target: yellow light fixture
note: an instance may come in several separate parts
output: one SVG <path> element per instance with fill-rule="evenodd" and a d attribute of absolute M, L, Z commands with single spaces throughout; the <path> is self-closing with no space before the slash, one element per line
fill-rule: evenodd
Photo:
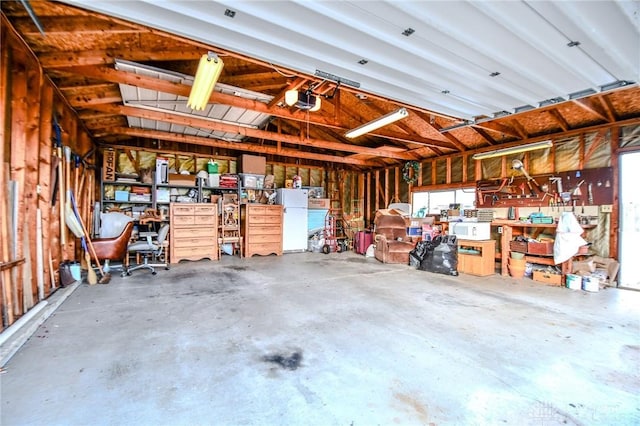
<path fill-rule="evenodd" d="M 224 66 L 222 59 L 212 52 L 208 52 L 208 54 L 203 55 L 200 59 L 187 104 L 190 107 L 195 110 L 203 110 L 208 103 L 215 85 L 221 73 Z"/>
<path fill-rule="evenodd" d="M 531 151 L 541 149 L 547 148 L 553 146 L 553 142 L 550 140 L 544 140 L 546 141 L 537 142 L 525 145 L 517 146 L 506 148 L 485 152 L 475 154 L 471 157 L 475 160 L 479 160 L 513 154 Z"/>
<path fill-rule="evenodd" d="M 321 107 L 321 100 L 320 96 L 314 95 L 310 89 L 304 92 L 300 92 L 296 89 L 292 89 L 285 92 L 285 103 L 289 106 L 294 106 L 300 109 L 305 110 L 312 112 L 318 111 Z"/>
<path fill-rule="evenodd" d="M 345 136 L 349 138 L 354 138 L 370 132 L 377 129 L 385 126 L 408 116 L 408 112 L 404 107 L 390 113 L 364 124 L 345 133 Z"/>

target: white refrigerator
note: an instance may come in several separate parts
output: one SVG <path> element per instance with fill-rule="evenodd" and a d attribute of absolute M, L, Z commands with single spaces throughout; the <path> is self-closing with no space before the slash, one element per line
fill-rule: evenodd
<path fill-rule="evenodd" d="M 308 206 L 308 190 L 304 189 L 294 189 L 280 188 L 276 190 L 276 203 L 284 206 L 283 233 L 283 252 L 307 251 L 308 246 L 308 218 L 307 214 Z"/>

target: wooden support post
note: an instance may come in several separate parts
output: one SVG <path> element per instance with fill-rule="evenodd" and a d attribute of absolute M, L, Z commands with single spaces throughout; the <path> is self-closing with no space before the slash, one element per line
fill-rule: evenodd
<path fill-rule="evenodd" d="M 388 207 L 389 201 L 389 184 L 390 186 L 389 179 L 389 169 L 387 168 L 383 171 L 385 172 L 384 181 L 384 208 Z"/>
<path fill-rule="evenodd" d="M 375 170 L 375 208 L 376 212 L 380 207 L 379 206 L 379 199 L 381 190 L 380 181 L 380 172 L 379 170 Z"/>
<path fill-rule="evenodd" d="M 10 179 L 16 183 L 16 191 L 13 195 L 17 204 L 17 213 L 18 217 L 14 217 L 16 224 L 14 231 L 10 237 L 16 251 L 12 255 L 12 259 L 24 258 L 24 252 L 23 237 L 26 218 L 24 214 L 26 210 L 24 195 L 26 172 L 26 162 L 27 140 L 25 128 L 28 121 L 27 102 L 27 73 L 25 64 L 28 59 L 20 52 L 14 51 L 14 60 L 12 68 L 11 121 Z M 24 265 L 20 265 L 18 268 L 14 269 L 11 284 L 14 290 L 13 308 L 15 316 L 20 316 L 24 313 L 23 306 L 23 285 Z"/>
<path fill-rule="evenodd" d="M 48 260 L 51 255 L 51 248 L 53 245 L 51 241 L 50 224 L 50 218 L 52 190 L 50 181 L 51 177 L 51 162 L 53 153 L 51 140 L 52 134 L 52 118 L 53 88 L 48 82 L 43 85 L 40 105 L 39 160 L 39 168 L 38 179 L 40 190 L 38 196 L 38 204 L 42 217 L 42 229 L 43 267 L 44 281 L 43 285 L 45 297 L 50 294 L 52 284 L 50 278 L 51 274 L 50 267 Z"/>
<path fill-rule="evenodd" d="M 36 71 L 27 72 L 27 91 L 29 95 L 26 100 L 27 118 L 25 129 L 25 140 L 26 144 L 25 159 L 25 176 L 24 189 L 22 194 L 24 202 L 24 219 L 25 233 L 24 242 L 25 240 L 24 255 L 26 260 L 23 281 L 24 296 L 25 304 L 24 308 L 25 312 L 33 306 L 38 296 L 37 279 L 38 274 L 37 265 L 37 245 L 36 240 L 39 173 L 40 123 L 40 110 L 42 85 L 39 70 L 35 64 Z"/>
<path fill-rule="evenodd" d="M 619 186 L 620 182 L 619 175 L 619 161 L 620 157 L 619 148 L 620 144 L 619 135 L 620 127 L 611 127 L 611 165 L 614 171 L 612 184 L 613 206 L 610 216 L 609 250 L 609 255 L 611 258 L 618 259 L 619 219 L 620 210 L 619 205 Z"/>
<path fill-rule="evenodd" d="M 6 133 L 9 128 L 7 121 L 11 116 L 10 111 L 4 111 L 0 116 L 0 142 L 3 146 L 0 150 L 0 264 L 5 264 L 13 259 L 9 251 L 9 218 L 7 206 L 7 187 L 9 172 L 5 162 L 9 160 L 5 155 L 4 143 L 9 139 Z M 2 309 L 2 322 L 3 328 L 7 327 L 14 322 L 13 305 L 13 290 L 10 270 L 3 268 L 0 271 L 0 277 Z M 9 99 L 10 87 L 8 86 L 11 60 L 11 49 L 9 48 L 8 37 L 1 37 L 0 42 L 0 99 L 4 101 Z M 2 104 L 7 108 L 9 105 Z"/>

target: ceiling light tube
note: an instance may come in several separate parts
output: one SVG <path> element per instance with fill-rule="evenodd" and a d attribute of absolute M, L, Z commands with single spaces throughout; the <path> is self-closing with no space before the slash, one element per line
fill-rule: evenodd
<path fill-rule="evenodd" d="M 404 107 L 390 113 L 364 124 L 345 133 L 345 136 L 349 138 L 354 138 L 370 132 L 377 129 L 385 126 L 408 116 L 408 112 Z"/>
<path fill-rule="evenodd" d="M 215 85 L 222 71 L 224 64 L 221 58 L 211 51 L 204 55 L 200 59 L 192 87 L 187 104 L 190 107 L 195 110 L 203 110 L 208 103 Z"/>
<path fill-rule="evenodd" d="M 475 160 L 479 160 L 513 154 L 531 151 L 541 149 L 547 148 L 553 146 L 553 142 L 549 140 L 523 145 L 500 149 L 475 154 L 471 157 Z"/>

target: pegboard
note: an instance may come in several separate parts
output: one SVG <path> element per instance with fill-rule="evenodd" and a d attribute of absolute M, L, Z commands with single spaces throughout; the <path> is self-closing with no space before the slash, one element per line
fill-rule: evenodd
<path fill-rule="evenodd" d="M 613 169 L 609 167 L 578 170 L 535 176 L 531 176 L 531 180 L 520 174 L 503 179 L 478 181 L 476 188 L 476 206 L 481 208 L 521 206 L 530 207 L 561 205 L 567 206 L 574 205 L 579 206 L 613 204 Z"/>

